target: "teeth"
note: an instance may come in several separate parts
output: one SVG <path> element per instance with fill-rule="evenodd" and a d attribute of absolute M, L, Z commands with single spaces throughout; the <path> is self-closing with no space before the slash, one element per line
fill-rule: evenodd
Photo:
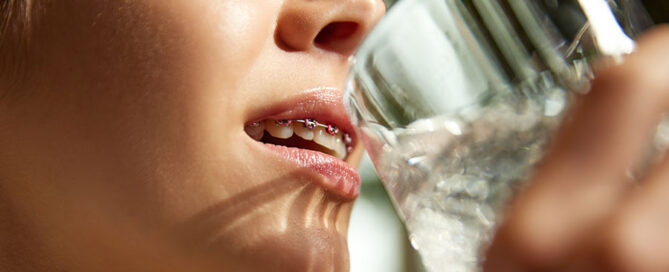
<path fill-rule="evenodd" d="M 262 122 L 255 122 L 251 124 L 246 126 L 245 127 L 245 132 L 254 139 L 259 141 L 262 137 L 264 133 L 264 123 Z"/>
<path fill-rule="evenodd" d="M 289 124 L 283 125 L 285 124 L 277 124 L 277 122 L 273 120 L 266 120 L 264 123 L 264 127 L 267 132 L 272 136 L 277 138 L 284 139 L 290 138 L 293 134 L 293 126 Z"/>
<path fill-rule="evenodd" d="M 336 137 L 327 133 L 326 128 L 320 127 L 318 127 L 314 129 L 314 139 L 313 141 L 331 150 L 334 150 L 336 142 Z"/>
<path fill-rule="evenodd" d="M 345 158 L 347 153 L 345 144 L 339 136 L 334 136 L 336 137 L 334 150 L 335 154 L 335 157 L 341 159 Z"/>
<path fill-rule="evenodd" d="M 306 140 L 310 140 L 330 150 L 330 154 L 340 159 L 344 159 L 352 150 L 351 144 L 352 140 L 349 134 L 341 132 L 338 128 L 332 125 L 326 125 L 315 120 L 306 118 L 308 119 L 290 120 L 267 120 L 250 124 L 244 127 L 246 133 L 251 137 L 257 140 L 262 139 L 265 130 L 274 138 L 286 139 L 290 138 L 294 134 Z"/>
<path fill-rule="evenodd" d="M 314 129 L 307 128 L 303 123 L 296 122 L 294 123 L 293 124 L 293 129 L 295 134 L 302 138 L 306 140 L 313 140 L 314 138 Z"/>

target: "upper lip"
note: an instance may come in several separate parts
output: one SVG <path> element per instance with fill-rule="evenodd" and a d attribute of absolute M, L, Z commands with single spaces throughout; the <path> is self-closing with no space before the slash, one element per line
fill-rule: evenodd
<path fill-rule="evenodd" d="M 278 103 L 261 110 L 252 117 L 249 123 L 255 122 L 268 119 L 275 120 L 290 120 L 310 118 L 322 123 L 334 125 L 341 131 L 350 135 L 352 141 L 351 146 L 356 146 L 356 135 L 354 127 L 348 118 L 343 102 L 343 95 L 341 91 L 333 87 L 319 87 L 297 93 L 283 100 Z"/>
<path fill-rule="evenodd" d="M 347 116 L 343 102 L 343 94 L 335 88 L 325 87 L 320 87 L 297 93 L 271 106 L 262 107 L 252 116 L 248 123 L 258 122 L 264 120 L 291 120 L 309 118 L 338 127 L 342 133 L 348 133 L 352 141 L 350 146 L 355 146 L 357 137 L 353 126 Z M 269 144 L 265 146 L 281 157 L 297 164 L 298 168 L 310 169 L 309 173 L 315 173 L 319 176 L 313 181 L 345 199 L 355 199 L 359 193 L 360 185 L 360 179 L 355 168 L 346 162 L 335 157 L 321 152 L 307 149 L 286 147 Z"/>

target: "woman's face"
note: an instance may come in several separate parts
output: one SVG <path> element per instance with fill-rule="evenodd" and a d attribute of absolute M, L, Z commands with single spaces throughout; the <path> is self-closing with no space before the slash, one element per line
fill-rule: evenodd
<path fill-rule="evenodd" d="M 351 205 L 359 187 L 358 175 L 335 155 L 354 165 L 361 151 L 341 104 L 341 91 L 348 69 L 348 59 L 361 39 L 384 12 L 382 0 L 131 0 L 33 1 L 28 47 L 24 50 L 26 75 L 4 86 L 6 95 L 0 105 L 0 199 L 7 199 L 0 207 L 9 211 L 6 230 L 9 246 L 17 256 L 37 256 L 41 261 L 34 265 L 61 267 L 65 271 L 105 269 L 116 271 L 135 269 L 192 271 L 196 268 L 226 268 L 230 271 L 248 270 L 327 271 L 348 269 L 346 234 Z M 320 122 L 313 130 L 304 128 L 305 118 Z M 274 120 L 293 120 L 289 126 L 276 125 Z M 276 137 L 260 133 L 259 122 Z M 301 135 L 285 140 L 293 128 Z M 354 139 L 346 145 L 347 132 Z M 317 141 L 307 139 L 315 131 Z"/>

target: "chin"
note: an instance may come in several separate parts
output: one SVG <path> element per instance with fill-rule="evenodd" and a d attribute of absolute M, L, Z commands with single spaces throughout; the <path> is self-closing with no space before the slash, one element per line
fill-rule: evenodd
<path fill-rule="evenodd" d="M 221 239 L 206 247 L 207 255 L 215 259 L 215 271 L 289 271 L 293 272 L 308 271 L 326 272 L 349 271 L 349 255 L 346 235 L 328 228 L 316 227 L 309 228 L 294 228 L 272 235 L 264 235 L 249 245 L 239 245 L 246 241 Z"/>
<path fill-rule="evenodd" d="M 182 230 L 190 234 L 183 248 L 194 246 L 200 254 L 195 255 L 205 256 L 215 265 L 213 271 L 334 271 L 349 271 L 349 256 L 347 240 L 348 225 L 353 201 L 342 197 L 336 192 L 330 192 L 309 179 L 297 180 L 281 180 L 282 184 L 295 183 L 287 188 L 291 193 L 280 194 L 276 191 L 269 196 L 263 196 L 262 204 L 254 203 L 247 209 L 235 209 L 228 205 L 223 205 L 228 209 L 236 210 L 234 218 L 231 212 L 219 211 L 195 218 L 194 225 L 190 229 Z M 246 200 L 252 202 L 255 197 L 250 195 Z"/>
<path fill-rule="evenodd" d="M 321 271 L 325 272 L 330 271 L 349 271 L 349 255 L 347 247 L 347 243 L 345 235 L 335 233 L 330 230 L 318 229 L 314 228 L 292 233 L 286 233 L 284 236 L 272 237 L 266 240 L 262 246 L 251 249 L 248 253 L 250 267 L 257 271 Z"/>

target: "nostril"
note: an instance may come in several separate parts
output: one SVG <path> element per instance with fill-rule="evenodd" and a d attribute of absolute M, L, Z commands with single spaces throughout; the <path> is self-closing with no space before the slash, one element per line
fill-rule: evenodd
<path fill-rule="evenodd" d="M 344 43 L 352 37 L 359 27 L 358 23 L 352 22 L 334 22 L 325 26 L 317 35 L 314 40 L 315 44 L 320 47 L 325 48 L 330 48 L 337 47 L 337 44 Z"/>

